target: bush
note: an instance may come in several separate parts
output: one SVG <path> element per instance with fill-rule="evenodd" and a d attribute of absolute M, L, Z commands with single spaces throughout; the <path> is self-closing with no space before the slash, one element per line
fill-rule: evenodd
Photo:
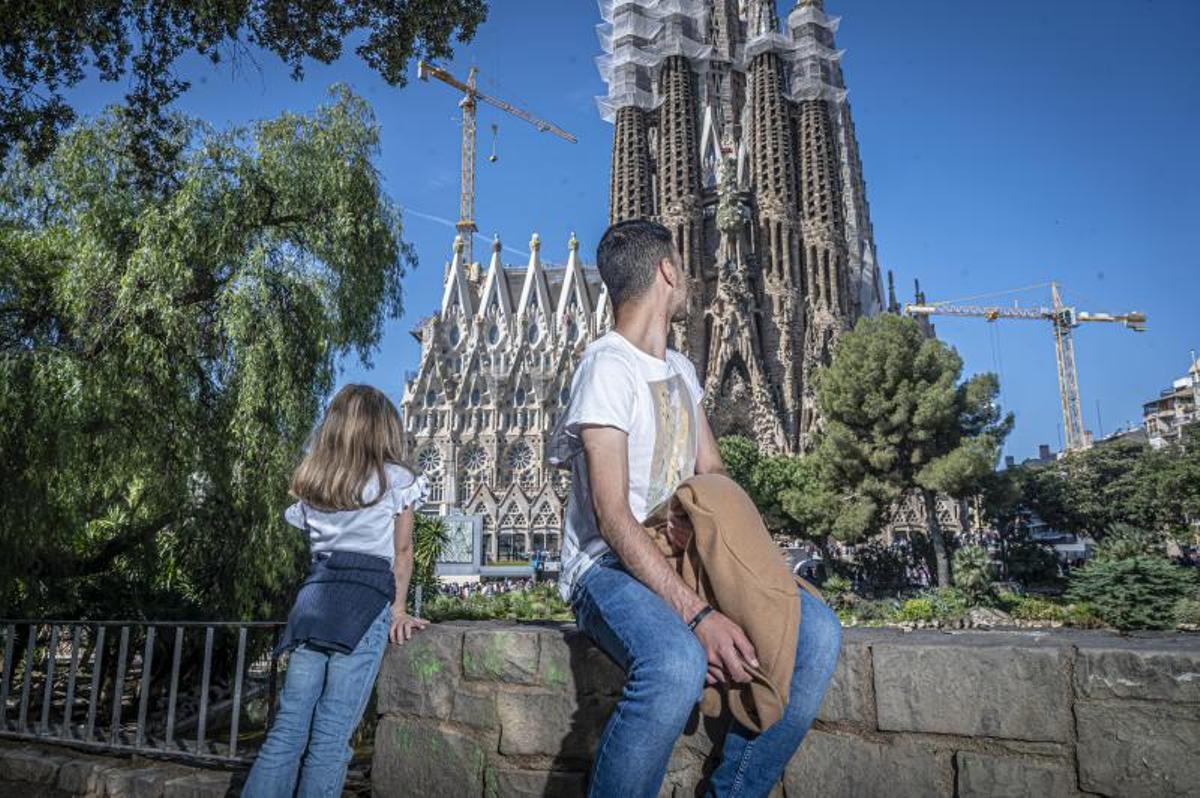
<path fill-rule="evenodd" d="M 1041 597 L 1031 596 L 1021 596 L 1016 600 L 1008 611 L 1013 618 L 1021 620 L 1056 621 L 1066 621 L 1068 616 L 1067 608 L 1062 605 Z"/>
<path fill-rule="evenodd" d="M 465 599 L 456 596 L 438 595 L 425 604 L 423 614 L 427 619 L 437 622 L 451 620 L 572 620 L 573 616 L 569 607 L 560 597 L 556 588 L 548 585 L 538 585 L 526 590 L 520 590 L 488 596 L 475 594 Z"/>
<path fill-rule="evenodd" d="M 893 620 L 902 621 L 952 620 L 963 616 L 970 609 L 970 604 L 963 593 L 955 588 L 936 588 L 922 593 L 903 602 L 893 615 Z"/>
<path fill-rule="evenodd" d="M 1175 619 L 1177 624 L 1200 625 L 1200 598 L 1194 597 L 1186 597 L 1179 600 L 1175 606 Z"/>
<path fill-rule="evenodd" d="M 991 560 L 989 552 L 981 545 L 966 545 L 955 551 L 953 558 L 953 573 L 954 585 L 974 602 L 978 603 L 990 593 L 992 583 L 996 577 L 996 566 Z"/>
<path fill-rule="evenodd" d="M 1098 558 L 1074 574 L 1067 594 L 1070 601 L 1086 603 L 1104 623 L 1123 630 L 1172 628 L 1175 624 L 1176 605 L 1180 600 L 1189 596 L 1194 588 L 1194 576 L 1190 571 L 1175 565 L 1165 558 L 1143 554 L 1122 559 Z"/>

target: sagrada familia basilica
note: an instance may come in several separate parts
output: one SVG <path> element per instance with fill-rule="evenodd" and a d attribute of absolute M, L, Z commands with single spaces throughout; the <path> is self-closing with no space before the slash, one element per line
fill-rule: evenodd
<path fill-rule="evenodd" d="M 828 361 L 831 344 L 859 318 L 885 309 L 854 125 L 834 38 L 840 20 L 826 13 L 822 0 L 799 0 L 782 21 L 773 0 L 601 0 L 599 68 L 608 92 L 597 100 L 601 115 L 613 124 L 609 221 L 654 218 L 672 230 L 693 287 L 694 307 L 674 331 L 672 345 L 691 357 L 704 384 L 708 414 L 717 435 L 746 434 L 768 452 L 803 453 L 819 423 L 812 382 L 813 369 Z M 505 265 L 496 241 L 487 267 L 464 261 L 461 239 L 446 270 L 441 307 L 414 330 L 421 343 L 420 364 L 403 397 L 403 410 L 416 463 L 431 478 L 431 501 L 439 511 L 455 509 L 483 516 L 484 562 L 521 560 L 534 550 L 558 551 L 567 477 L 545 463 L 545 441 L 568 400 L 572 371 L 581 349 L 612 326 L 611 307 L 597 272 L 583 264 L 574 235 L 568 243 L 565 267 L 543 264 L 541 242 L 534 234 L 525 266 Z"/>

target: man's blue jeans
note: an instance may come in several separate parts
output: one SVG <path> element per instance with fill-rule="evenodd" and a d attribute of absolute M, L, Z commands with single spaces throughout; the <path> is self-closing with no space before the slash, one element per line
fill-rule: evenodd
<path fill-rule="evenodd" d="M 369 627 L 354 650 L 348 654 L 323 652 L 301 645 L 291 652 L 277 713 L 267 738 L 258 754 L 243 789 L 243 798 L 324 798 L 340 796 L 352 752 L 349 742 L 369 699 L 387 643 L 391 616 L 390 603 Z"/>
<path fill-rule="evenodd" d="M 627 672 L 625 691 L 602 733 L 592 768 L 589 796 L 657 797 L 674 747 L 703 691 L 707 670 L 707 655 L 695 634 L 661 598 L 622 568 L 615 556 L 608 554 L 586 571 L 578 581 L 571 597 L 579 626 Z M 837 660 L 840 646 L 840 625 L 835 614 L 819 601 L 801 589 L 802 617 L 794 671 L 785 716 L 758 736 L 735 722 L 727 734 L 720 762 L 710 778 L 708 796 L 767 796 L 803 739 L 817 713 Z"/>

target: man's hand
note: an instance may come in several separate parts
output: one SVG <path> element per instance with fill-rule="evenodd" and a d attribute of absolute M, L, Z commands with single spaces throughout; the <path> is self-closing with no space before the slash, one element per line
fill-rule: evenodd
<path fill-rule="evenodd" d="M 706 650 L 709 666 L 707 684 L 731 680 L 738 683 L 749 683 L 752 678 L 745 666 L 760 667 L 752 644 L 740 627 L 718 611 L 712 611 L 695 627 L 695 633 Z"/>
<path fill-rule="evenodd" d="M 424 629 L 429 625 L 429 621 L 410 616 L 405 612 L 393 615 L 389 633 L 389 638 L 392 643 L 402 645 L 411 639 L 416 632 Z"/>

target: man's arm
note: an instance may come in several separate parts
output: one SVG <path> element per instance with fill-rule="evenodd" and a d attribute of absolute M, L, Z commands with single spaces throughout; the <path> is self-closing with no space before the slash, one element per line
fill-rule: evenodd
<path fill-rule="evenodd" d="M 719 448 L 703 409 L 697 405 L 696 411 L 698 430 L 698 445 L 696 467 L 696 474 L 709 474 L 714 473 L 728 476 L 720 456 Z"/>
<path fill-rule="evenodd" d="M 628 450 L 627 433 L 615 427 L 586 426 L 579 432 L 587 465 L 591 495 L 600 533 L 631 574 L 666 602 L 686 623 L 707 605 L 681 579 L 654 544 L 630 508 L 628 497 Z M 696 627 L 695 632 L 705 648 L 710 664 L 709 683 L 728 676 L 739 682 L 749 681 L 750 677 L 743 667 L 743 661 L 758 666 L 753 647 L 741 629 L 721 613 L 713 611 Z"/>

